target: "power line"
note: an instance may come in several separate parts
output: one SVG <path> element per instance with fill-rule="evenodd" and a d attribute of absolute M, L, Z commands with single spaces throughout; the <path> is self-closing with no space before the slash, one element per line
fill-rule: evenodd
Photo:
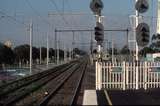
<path fill-rule="evenodd" d="M 70 25 L 69 24 L 66 20 L 63 15 L 63 12 L 62 14 L 54 0 L 50 0 L 50 1 L 54 6 L 55 7 L 57 12 L 58 12 L 61 17 L 62 15 L 62 20 L 64 21 L 66 25 Z"/>
<path fill-rule="evenodd" d="M 75 18 L 73 15 L 79 15 L 77 14 L 73 14 L 73 12 L 70 5 L 69 0 L 65 0 L 68 1 L 66 3 L 68 4 L 68 8 L 69 8 L 71 12 L 70 16 L 71 14 L 72 20 L 75 26 L 77 25 Z"/>
<path fill-rule="evenodd" d="M 0 9 L 0 14 L 1 14 L 11 19 L 16 22 L 25 26 L 29 26 L 23 22 L 17 20 L 15 17 L 7 15 L 6 13 L 1 10 Z"/>
<path fill-rule="evenodd" d="M 74 21 L 75 26 L 77 26 L 77 23 L 74 16 L 72 15 L 71 14 L 72 18 L 73 22 Z M 71 13 L 72 13 L 71 4 L 70 6 L 69 0 L 66 0 L 68 5 L 69 10 L 70 8 Z M 82 35 L 84 35 L 84 33 L 82 32 L 79 33 Z"/>
<path fill-rule="evenodd" d="M 30 2 L 29 0 L 25 0 L 28 5 L 33 11 L 36 15 L 40 17 L 41 19 L 42 20 L 49 25 L 50 25 L 50 23 L 42 17 L 40 13 L 34 8 L 33 7 Z"/>

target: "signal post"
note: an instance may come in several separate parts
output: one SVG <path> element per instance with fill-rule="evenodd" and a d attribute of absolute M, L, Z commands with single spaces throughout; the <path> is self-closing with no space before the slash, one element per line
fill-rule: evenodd
<path fill-rule="evenodd" d="M 96 17 L 96 25 L 94 29 L 95 31 L 95 39 L 97 42 L 97 49 L 98 55 L 97 53 L 98 61 L 100 61 L 102 60 L 102 46 L 104 38 L 104 28 L 102 22 L 102 18 L 101 11 L 103 8 L 103 2 L 100 0 L 92 0 L 91 4 L 90 2 L 90 7 Z"/>
<path fill-rule="evenodd" d="M 139 23 L 139 14 L 140 14 L 144 13 L 148 10 L 149 6 L 148 0 L 135 0 L 136 2 L 135 6 L 136 12 L 136 71 L 135 69 L 136 73 L 136 80 L 135 84 L 136 82 L 136 87 L 134 88 L 138 89 L 139 87 L 139 83 L 138 85 L 139 81 L 139 78 L 138 80 L 139 76 L 139 72 L 138 67 L 139 67 L 138 52 L 138 46 L 143 47 L 147 46 L 149 42 L 150 36 L 150 30 L 148 24 L 147 24 L 143 22 Z"/>
<path fill-rule="evenodd" d="M 96 25 L 94 29 L 95 33 L 95 39 L 97 42 L 97 50 L 98 54 L 97 55 L 96 70 L 96 89 L 100 89 L 99 90 L 102 88 L 101 84 L 102 86 L 101 82 L 102 84 L 102 78 L 101 80 L 102 76 L 101 64 L 102 58 L 102 46 L 104 38 L 104 28 L 102 22 L 101 10 L 103 9 L 103 4 L 101 0 L 92 0 L 90 4 L 90 7 L 96 17 Z"/>

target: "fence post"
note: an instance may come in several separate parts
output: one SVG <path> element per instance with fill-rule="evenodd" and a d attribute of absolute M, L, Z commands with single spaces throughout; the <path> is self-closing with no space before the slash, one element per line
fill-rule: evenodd
<path fill-rule="evenodd" d="M 102 62 L 100 62 L 98 63 L 99 69 L 98 68 L 99 73 L 99 90 L 103 89 L 102 88 Z"/>
<path fill-rule="evenodd" d="M 102 72 L 102 68 L 101 64 L 102 66 L 101 62 L 98 62 L 97 60 L 96 65 L 96 89 L 99 90 L 102 88 L 102 84 L 101 86 L 102 82 L 102 75 L 100 74 L 102 74 L 101 70 Z"/>
<path fill-rule="evenodd" d="M 129 76 L 129 63 L 127 61 L 126 66 L 126 71 L 125 69 L 126 73 L 126 87 L 128 88 Z"/>
<path fill-rule="evenodd" d="M 138 67 L 139 64 L 137 60 L 136 62 L 136 67 L 135 65 L 136 69 L 136 88 L 137 90 L 139 85 L 138 81 L 139 79 L 138 78 L 139 74 Z"/>
<path fill-rule="evenodd" d="M 96 76 L 95 74 L 96 78 L 95 81 L 96 79 L 95 83 L 96 81 L 96 89 L 98 89 L 98 62 L 96 60 L 95 64 L 96 68 L 95 66 L 96 72 L 95 71 Z"/>
<path fill-rule="evenodd" d="M 144 84 L 144 88 L 146 91 L 147 87 L 147 70 L 148 72 L 147 62 L 145 62 L 144 67 L 145 74 L 144 77 L 145 79 Z"/>
<path fill-rule="evenodd" d="M 125 75 L 126 77 L 125 72 L 126 71 L 125 68 L 126 70 L 125 65 L 126 65 L 124 60 L 123 64 L 123 68 L 122 66 L 123 70 L 123 90 L 124 90 L 127 88 L 125 87 L 126 85 L 125 81 L 126 79 Z"/>

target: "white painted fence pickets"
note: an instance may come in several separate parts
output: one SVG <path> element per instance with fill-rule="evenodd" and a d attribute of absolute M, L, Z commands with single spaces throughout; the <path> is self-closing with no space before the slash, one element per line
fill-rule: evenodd
<path fill-rule="evenodd" d="M 159 88 L 160 86 L 160 62 L 123 62 L 119 63 L 103 62 L 96 62 L 96 89 L 106 89 L 104 88 L 111 89 L 124 89 L 122 90 L 131 89 L 137 89 L 142 88 L 146 89 L 153 88 Z"/>

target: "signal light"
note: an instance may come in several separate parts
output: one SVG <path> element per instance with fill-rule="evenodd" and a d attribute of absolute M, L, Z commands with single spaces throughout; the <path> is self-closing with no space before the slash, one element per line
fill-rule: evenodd
<path fill-rule="evenodd" d="M 150 36 L 150 32 L 148 24 L 144 23 L 140 23 L 137 27 L 136 30 L 136 36 L 137 44 L 140 46 L 146 46 L 149 42 Z"/>
<path fill-rule="evenodd" d="M 97 23 L 95 29 L 95 40 L 100 44 L 103 42 L 104 38 L 104 28 L 102 24 L 98 22 Z"/>

